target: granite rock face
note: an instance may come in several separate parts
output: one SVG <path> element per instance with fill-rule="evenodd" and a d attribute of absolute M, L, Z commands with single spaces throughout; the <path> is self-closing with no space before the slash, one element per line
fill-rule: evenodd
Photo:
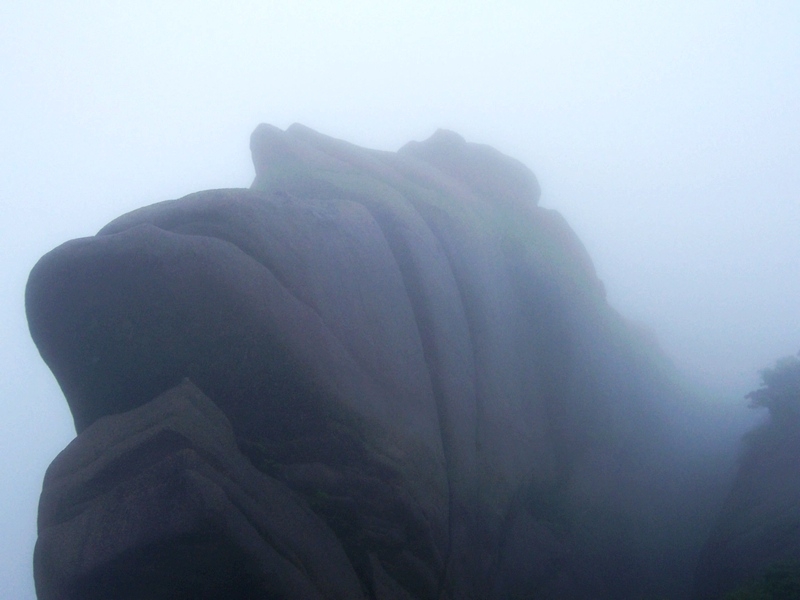
<path fill-rule="evenodd" d="M 684 413 L 683 392 L 658 349 L 610 308 L 584 247 L 558 213 L 537 206 L 540 190 L 534 174 L 518 161 L 444 131 L 395 153 L 366 150 L 295 125 L 285 131 L 262 124 L 250 139 L 257 176 L 251 189 L 209 190 L 140 209 L 116 219 L 93 237 L 70 241 L 43 257 L 31 273 L 25 298 L 31 334 L 69 402 L 79 436 L 52 465 L 43 489 L 35 573 L 40 599 L 115 597 L 121 581 L 138 581 L 145 596 L 170 598 L 166 574 L 175 572 L 180 590 L 224 590 L 196 597 L 277 598 L 595 598 L 688 597 L 692 569 L 718 497 L 697 483 L 702 469 L 682 452 L 692 416 Z"/>
<path fill-rule="evenodd" d="M 39 513 L 40 538 L 35 555 L 38 596 L 88 599 L 127 598 L 363 598 L 359 581 L 340 545 L 324 522 L 285 486 L 260 472 L 239 452 L 231 424 L 213 403 L 187 380 L 152 401 L 126 413 L 101 418 L 75 439 L 53 462 L 47 472 Z"/>

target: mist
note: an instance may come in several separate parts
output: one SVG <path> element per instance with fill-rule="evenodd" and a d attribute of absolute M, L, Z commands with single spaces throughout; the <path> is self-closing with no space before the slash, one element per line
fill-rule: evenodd
<path fill-rule="evenodd" d="M 637 3 L 423 3 L 299 2 L 272 6 L 261 3 L 139 3 L 115 6 L 93 1 L 72 5 L 37 2 L 0 5 L 0 191 L 3 207 L 1 307 L 4 313 L 0 350 L 4 365 L 0 385 L 3 407 L 0 529 L 5 543 L 0 555 L 0 594 L 7 598 L 34 599 L 31 558 L 36 535 L 36 507 L 45 467 L 76 433 L 62 393 L 31 342 L 24 315 L 23 294 L 28 273 L 40 256 L 67 239 L 91 235 L 113 218 L 134 208 L 208 188 L 249 187 L 254 175 L 248 144 L 250 132 L 262 121 L 284 128 L 295 122 L 362 146 L 392 150 L 444 127 L 513 156 L 533 169 L 542 187 L 541 205 L 561 211 L 587 248 L 613 307 L 652 332 L 683 375 L 707 391 L 708 402 L 745 407 L 744 394 L 758 386 L 758 370 L 800 349 L 800 170 L 800 69 L 800 5 L 789 1 L 768 3 L 706 2 L 648 5 Z"/>

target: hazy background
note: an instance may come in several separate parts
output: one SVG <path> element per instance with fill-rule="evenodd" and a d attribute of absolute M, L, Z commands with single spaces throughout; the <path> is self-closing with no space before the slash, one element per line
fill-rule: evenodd
<path fill-rule="evenodd" d="M 714 401 L 744 403 L 741 396 L 758 384 L 757 370 L 800 348 L 800 2 L 678 2 L 430 2 L 177 2 L 0 2 L 0 201 L 2 205 L 0 319 L 0 452 L 0 598 L 34 599 L 31 564 L 38 496 L 45 467 L 75 433 L 63 396 L 29 340 L 22 295 L 28 272 L 40 255 L 67 239 L 94 234 L 107 221 L 132 208 L 207 188 L 249 186 L 254 175 L 249 154 L 249 134 L 260 121 L 284 128 L 296 121 L 360 145 L 391 150 L 444 126 L 520 159 L 536 171 L 543 190 L 541 205 L 561 210 L 587 246 L 614 307 L 653 330 L 681 370 L 713 390 Z"/>

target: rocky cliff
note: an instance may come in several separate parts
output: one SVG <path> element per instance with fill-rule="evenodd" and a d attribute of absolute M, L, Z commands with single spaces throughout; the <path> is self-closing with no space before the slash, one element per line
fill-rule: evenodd
<path fill-rule="evenodd" d="M 40 599 L 133 597 L 166 598 L 597 598 L 688 597 L 694 563 L 720 497 L 723 477 L 686 449 L 697 434 L 697 416 L 659 348 L 610 308 L 585 249 L 559 213 L 538 206 L 539 186 L 534 174 L 519 162 L 445 130 L 393 153 L 363 149 L 296 125 L 285 131 L 261 124 L 250 139 L 257 174 L 251 189 L 211 190 L 143 208 L 116 219 L 93 237 L 69 241 L 43 257 L 30 274 L 26 298 L 31 335 L 65 393 L 79 436 L 53 463 L 44 482 L 34 574 Z"/>
<path fill-rule="evenodd" d="M 769 421 L 747 435 L 745 451 L 742 456 L 734 483 L 701 554 L 697 569 L 695 599 L 700 600 L 715 600 L 738 589 L 742 600 L 763 597 L 788 600 L 800 597 L 800 414 L 792 411 L 779 415 L 773 414 Z"/>

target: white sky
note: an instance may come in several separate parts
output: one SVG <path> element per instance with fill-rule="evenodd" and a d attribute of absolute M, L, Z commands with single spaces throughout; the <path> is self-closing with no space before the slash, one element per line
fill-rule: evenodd
<path fill-rule="evenodd" d="M 35 536 L 35 512 L 44 468 L 74 434 L 64 399 L 28 337 L 22 304 L 26 275 L 40 255 L 67 239 L 92 234 L 113 217 L 139 206 L 212 187 L 248 187 L 253 176 L 248 147 L 250 133 L 260 121 L 286 127 L 295 121 L 358 144 L 392 151 L 443 126 L 521 159 L 537 173 L 543 190 L 541 205 L 560 209 L 586 244 L 616 308 L 653 329 L 677 364 L 699 380 L 726 392 L 733 402 L 757 384 L 757 370 L 800 348 L 800 2 L 791 1 L 485 2 L 313 2 L 309 1 L 207 2 L 76 2 L 0 2 L 0 200 L 2 211 L 0 308 L 6 316 L 0 329 L 0 401 L 2 405 L 0 487 L 0 597 L 33 600 L 30 559 Z"/>

